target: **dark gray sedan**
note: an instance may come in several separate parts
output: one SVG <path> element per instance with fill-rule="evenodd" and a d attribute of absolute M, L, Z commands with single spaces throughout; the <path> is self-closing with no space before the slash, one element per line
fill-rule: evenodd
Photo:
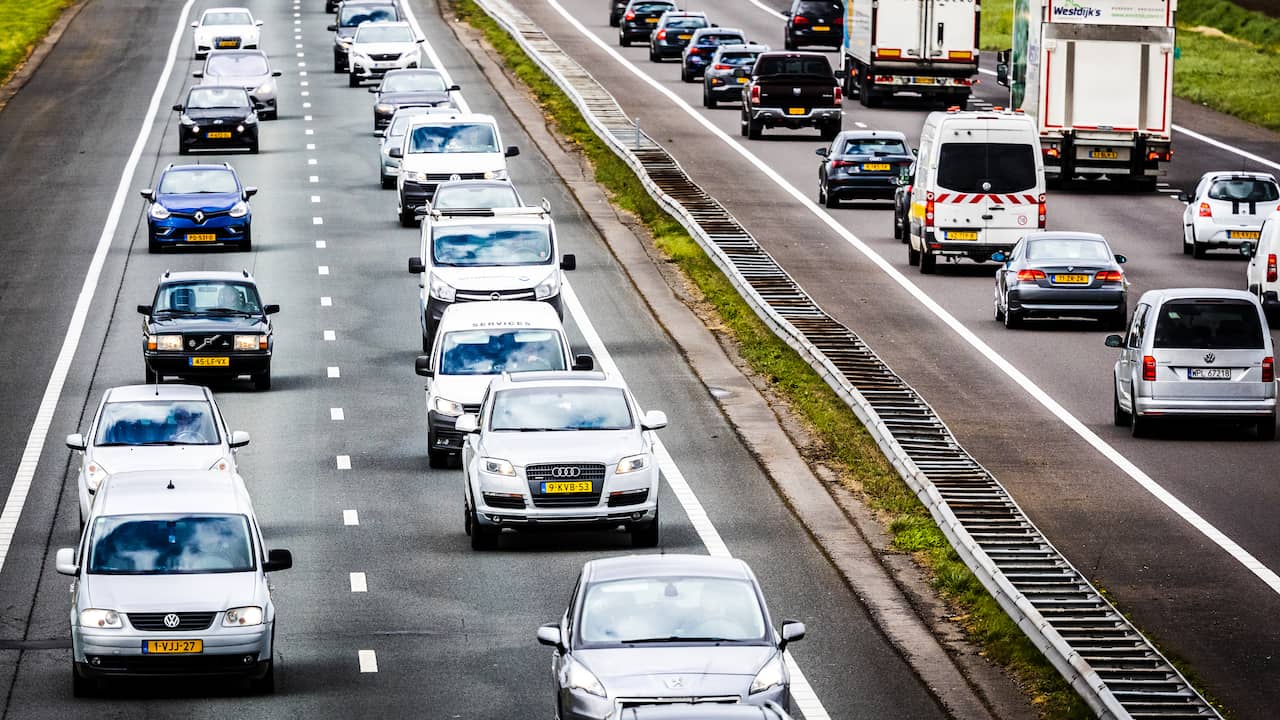
<path fill-rule="evenodd" d="M 994 298 L 995 318 L 1012 329 L 1029 317 L 1076 317 L 1097 318 L 1113 329 L 1124 329 L 1127 316 L 1127 281 L 1120 266 L 1127 259 L 1122 255 L 1115 254 L 1101 235 L 1078 232 L 1038 232 L 1025 235 L 1005 257 L 1004 253 L 995 253 L 991 260 L 1004 263 L 996 272 Z"/>
<path fill-rule="evenodd" d="M 432 69 L 405 69 L 388 71 L 379 86 L 370 88 L 369 92 L 377 95 L 374 107 L 374 130 L 381 130 L 388 126 L 397 109 L 404 107 L 429 107 L 450 108 L 455 106 L 451 93 L 460 90 L 459 85 L 448 85 L 440 71 Z"/>
<path fill-rule="evenodd" d="M 783 654 L 788 643 L 804 637 L 805 627 L 800 622 L 784 621 L 779 631 L 773 628 L 758 580 L 742 560 L 692 555 L 642 555 L 594 560 L 584 565 L 569 609 L 559 622 L 542 626 L 536 634 L 540 643 L 554 647 L 552 678 L 556 688 L 556 716 L 561 720 L 596 720 L 644 704 L 708 702 L 745 703 L 762 707 L 771 701 L 788 710 L 790 679 Z"/>
<path fill-rule="evenodd" d="M 742 86 L 746 84 L 747 78 L 736 77 L 734 72 L 738 67 L 751 68 L 759 54 L 770 51 L 768 46 L 752 43 L 744 44 L 722 45 L 716 49 L 703 74 L 703 107 L 715 108 L 720 101 L 740 102 L 742 93 Z"/>
<path fill-rule="evenodd" d="M 837 207 L 842 200 L 865 199 L 893 199 L 899 185 L 908 174 L 914 158 L 903 133 L 894 131 L 868 130 L 840 132 L 830 144 L 815 151 L 822 159 L 819 169 L 819 202 L 829 207 Z"/>

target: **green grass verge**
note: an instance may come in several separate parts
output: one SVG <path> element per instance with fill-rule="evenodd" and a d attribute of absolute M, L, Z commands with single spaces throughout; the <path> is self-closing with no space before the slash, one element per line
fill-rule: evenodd
<path fill-rule="evenodd" d="M 43 37 L 65 7 L 75 0 L 0 0 L 0 82 L 7 80 L 13 71 L 27 58 L 37 42 Z"/>
<path fill-rule="evenodd" d="M 981 50 L 1001 50 L 1010 48 L 1012 43 L 1011 39 L 1013 10 L 1013 0 L 982 0 L 981 9 L 979 39 Z"/>
<path fill-rule="evenodd" d="M 1089 718 L 1086 706 L 1001 609 L 959 559 L 925 509 L 891 467 L 853 413 L 800 356 L 768 329 L 694 240 L 647 193 L 633 171 L 593 133 L 569 98 L 526 56 L 516 42 L 470 0 L 454 0 L 452 7 L 457 16 L 479 30 L 500 55 L 505 66 L 531 90 L 556 129 L 591 161 L 596 180 L 609 192 L 614 203 L 643 221 L 659 249 L 679 267 L 712 306 L 746 362 L 805 419 L 822 446 L 823 461 L 839 471 L 849 486 L 860 491 L 874 508 L 889 518 L 895 548 L 913 554 L 930 570 L 934 586 L 962 612 L 958 619 L 987 657 L 1011 670 L 1048 718 Z"/>

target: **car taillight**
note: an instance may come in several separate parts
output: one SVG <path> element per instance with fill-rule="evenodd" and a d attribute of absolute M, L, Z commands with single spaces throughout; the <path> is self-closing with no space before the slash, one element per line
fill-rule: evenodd
<path fill-rule="evenodd" d="M 661 40 L 665 40 L 667 34 L 666 30 L 660 30 L 657 34 L 657 39 Z"/>
<path fill-rule="evenodd" d="M 1266 278 L 1267 282 L 1277 282 L 1277 254 L 1268 254 Z"/>
<path fill-rule="evenodd" d="M 733 66 L 726 64 L 715 64 L 713 69 L 720 71 L 728 71 L 733 69 Z"/>
<path fill-rule="evenodd" d="M 1270 356 L 1263 358 L 1262 365 L 1262 382 L 1274 382 L 1274 358 Z"/>
<path fill-rule="evenodd" d="M 1046 197 L 1043 193 L 1039 195 L 1038 204 L 1038 227 L 1043 230 L 1046 226 L 1047 214 L 1046 201 Z"/>
<path fill-rule="evenodd" d="M 842 89 L 838 84 L 834 89 L 834 105 L 841 105 L 842 101 Z"/>
<path fill-rule="evenodd" d="M 751 88 L 750 99 L 751 104 L 759 104 L 761 99 L 760 90 L 759 86 L 754 86 Z"/>
<path fill-rule="evenodd" d="M 1119 283 L 1123 281 L 1123 275 L 1121 271 L 1109 270 L 1101 271 L 1096 274 L 1097 279 L 1105 283 Z"/>
<path fill-rule="evenodd" d="M 800 25 L 810 23 L 809 19 L 803 16 L 798 15 L 793 17 L 793 24 Z"/>
<path fill-rule="evenodd" d="M 635 20 L 636 16 L 635 12 L 631 11 L 626 13 L 624 17 L 625 20 L 630 21 Z"/>
<path fill-rule="evenodd" d="M 1154 356 L 1143 356 L 1142 377 L 1142 381 L 1156 381 L 1156 362 Z"/>
<path fill-rule="evenodd" d="M 833 160 L 831 164 L 833 168 L 846 167 L 852 166 L 857 163 L 845 160 Z"/>
<path fill-rule="evenodd" d="M 935 211 L 935 200 L 934 193 L 930 192 L 926 194 L 925 215 L 925 223 L 926 227 L 934 227 Z"/>
<path fill-rule="evenodd" d="M 1206 202 L 1202 202 L 1199 207 L 1198 213 L 1199 217 L 1212 217 L 1212 210 L 1210 205 Z"/>
<path fill-rule="evenodd" d="M 1024 269 L 1019 271 L 1017 276 L 1019 283 L 1032 283 L 1046 278 L 1046 274 L 1042 270 L 1036 269 Z"/>
<path fill-rule="evenodd" d="M 698 55 L 700 51 L 699 52 L 699 48 L 690 46 L 688 49 L 688 54 L 691 55 Z"/>

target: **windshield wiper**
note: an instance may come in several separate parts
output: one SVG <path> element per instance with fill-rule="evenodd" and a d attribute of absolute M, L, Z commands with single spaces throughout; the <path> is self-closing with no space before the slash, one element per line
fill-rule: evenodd
<path fill-rule="evenodd" d="M 156 314 L 162 314 L 180 316 L 190 316 L 195 315 L 195 311 L 180 309 L 164 309 L 155 311 Z"/>
<path fill-rule="evenodd" d="M 203 311 L 206 314 L 228 315 L 231 314 L 240 315 L 250 317 L 256 316 L 256 314 L 249 311 L 242 310 L 231 308 L 209 308 Z"/>
<path fill-rule="evenodd" d="M 621 643 L 626 644 L 649 644 L 675 642 L 743 642 L 739 640 L 717 637 L 679 636 L 669 636 L 667 637 L 660 637 L 622 640 Z"/>

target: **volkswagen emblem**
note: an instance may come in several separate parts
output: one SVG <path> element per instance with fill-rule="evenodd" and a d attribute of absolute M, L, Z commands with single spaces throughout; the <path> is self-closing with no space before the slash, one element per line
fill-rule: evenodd
<path fill-rule="evenodd" d="M 197 211 L 194 215 L 194 219 L 196 223 L 203 223 L 206 217 L 202 211 Z"/>
<path fill-rule="evenodd" d="M 1216 357 L 1214 353 L 1211 352 L 1204 355 L 1204 362 L 1211 364 L 1215 361 Z"/>
<path fill-rule="evenodd" d="M 180 624 L 181 621 L 179 616 L 175 613 L 168 613 L 163 619 L 164 625 L 169 628 L 177 628 Z"/>
<path fill-rule="evenodd" d="M 801 88 L 793 88 L 793 95 L 796 96 L 800 96 L 802 91 Z"/>
<path fill-rule="evenodd" d="M 680 689 L 684 688 L 684 679 L 680 676 L 673 677 L 664 679 L 664 683 L 668 689 Z"/>
<path fill-rule="evenodd" d="M 497 301 L 501 299 L 501 293 L 497 292 L 492 292 L 489 297 L 491 301 Z"/>
<path fill-rule="evenodd" d="M 551 477 L 562 478 L 575 478 L 581 476 L 581 469 L 577 467 L 561 466 L 552 468 L 551 473 Z"/>
<path fill-rule="evenodd" d="M 451 174 L 450 179 L 450 181 L 457 181 L 461 180 L 461 176 L 460 175 L 455 173 L 456 174 Z"/>

